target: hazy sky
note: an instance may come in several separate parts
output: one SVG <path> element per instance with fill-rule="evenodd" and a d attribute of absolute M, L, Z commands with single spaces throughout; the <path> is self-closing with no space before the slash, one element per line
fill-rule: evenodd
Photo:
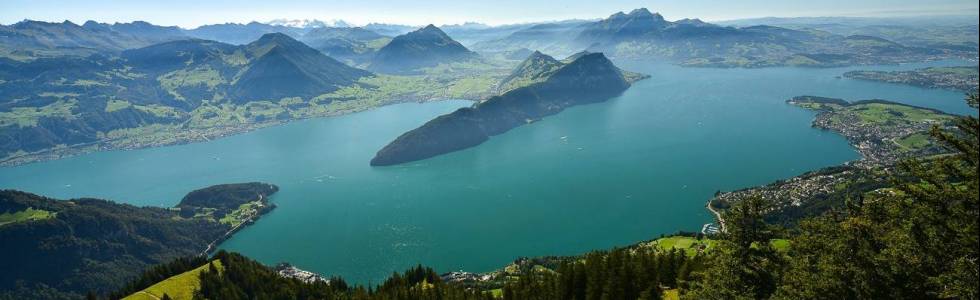
<path fill-rule="evenodd" d="M 278 18 L 299 19 L 341 19 L 360 25 L 370 22 L 380 22 L 419 25 L 430 23 L 439 24 L 451 24 L 472 21 L 494 24 L 514 23 L 578 18 L 585 19 L 605 17 L 613 13 L 643 7 L 662 14 L 669 20 L 684 18 L 699 18 L 710 21 L 771 16 L 789 17 L 802 16 L 893 16 L 959 14 L 978 14 L 978 0 L 645 0 L 505 0 L 483 1 L 453 0 L 371 0 L 349 1 L 325 0 L 263 1 L 245 0 L 173 0 L 151 1 L 101 0 L 68 1 L 64 0 L 0 0 L 0 24 L 10 24 L 26 19 L 57 21 L 69 20 L 78 23 L 90 20 L 105 22 L 125 22 L 140 20 L 162 25 L 176 25 L 190 29 L 203 24 L 232 22 L 265 21 Z"/>

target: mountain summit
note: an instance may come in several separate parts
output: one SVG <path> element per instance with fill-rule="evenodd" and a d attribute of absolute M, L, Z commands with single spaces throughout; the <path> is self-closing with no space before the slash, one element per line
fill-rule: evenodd
<path fill-rule="evenodd" d="M 477 54 L 469 50 L 461 44 L 450 37 L 438 27 L 430 24 L 418 30 L 395 37 L 385 46 L 379 50 L 368 69 L 373 71 L 385 73 L 410 73 L 420 68 L 435 66 L 441 63 L 448 63 L 477 57 Z"/>

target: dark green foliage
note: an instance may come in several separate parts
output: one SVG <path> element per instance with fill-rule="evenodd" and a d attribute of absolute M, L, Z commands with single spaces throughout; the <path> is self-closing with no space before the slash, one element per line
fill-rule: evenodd
<path fill-rule="evenodd" d="M 729 232 L 708 261 L 709 267 L 697 277 L 697 283 L 686 296 L 697 299 L 977 299 L 980 250 L 978 242 L 978 217 L 980 210 L 978 203 L 978 133 L 980 125 L 974 116 L 958 117 L 955 130 L 944 131 L 937 127 L 932 130 L 932 137 L 952 154 L 902 162 L 891 180 L 890 188 L 846 201 L 845 209 L 832 210 L 823 215 L 802 221 L 797 234 L 791 238 L 789 253 L 784 257 L 773 253 L 765 241 L 774 232 L 760 220 L 766 210 L 757 199 L 752 198 L 735 204 L 725 218 L 728 223 Z M 967 99 L 971 106 L 977 107 L 977 95 L 972 95 Z"/>
<path fill-rule="evenodd" d="M 442 283 L 434 271 L 420 266 L 409 270 L 401 274 L 395 274 L 381 285 L 371 289 L 360 287 L 351 288 L 340 279 L 333 279 L 328 283 L 321 282 L 305 283 L 295 279 L 281 277 L 271 269 L 239 254 L 220 251 L 213 257 L 222 261 L 224 272 L 201 272 L 201 288 L 195 295 L 195 299 L 375 299 L 491 299 L 490 295 L 476 291 L 470 291 L 459 286 Z"/>
<path fill-rule="evenodd" d="M 871 196 L 851 207 L 847 215 L 831 215 L 805 222 L 800 236 L 794 240 L 791 266 L 777 296 L 788 299 L 803 298 L 867 298 L 922 299 L 948 298 L 977 299 L 978 264 L 978 204 L 977 171 L 978 123 L 975 117 L 962 117 L 956 121 L 957 131 L 945 132 L 935 128 L 932 133 L 935 139 L 955 154 L 927 160 L 911 160 L 903 162 L 893 183 L 894 190 Z M 968 101 L 976 108 L 976 95 L 971 95 Z"/>
<path fill-rule="evenodd" d="M 192 191 L 186 195 L 179 203 L 176 207 L 205 207 L 228 211 L 236 209 L 242 204 L 261 199 L 267 199 L 268 196 L 278 191 L 278 187 L 274 185 L 270 184 L 255 182 L 249 183 L 227 184 L 216 185 Z"/>
<path fill-rule="evenodd" d="M 660 251 L 642 247 L 635 247 L 593 252 L 582 257 L 562 260 L 559 266 L 553 270 L 545 268 L 534 268 L 524 271 L 520 278 L 503 286 L 503 299 L 660 299 L 664 288 L 676 288 L 685 283 L 690 272 L 701 269 L 702 256 L 688 257 L 680 250 Z"/>
<path fill-rule="evenodd" d="M 703 272 L 696 274 L 697 282 L 692 288 L 687 296 L 693 299 L 758 299 L 767 298 L 776 290 L 784 261 L 783 257 L 770 246 L 770 240 L 775 237 L 774 228 L 763 221 L 763 216 L 767 209 L 761 199 L 753 197 L 734 204 L 726 213 L 724 217 L 727 223 L 728 232 L 723 234 L 706 263 L 710 266 Z"/>
<path fill-rule="evenodd" d="M 199 254 L 212 241 L 222 235 L 227 229 L 226 225 L 202 220 L 176 219 L 176 213 L 168 209 L 147 207 L 143 208 L 96 199 L 78 199 L 60 201 L 26 193 L 0 190 L 0 205 L 7 208 L 28 206 L 56 212 L 55 218 L 10 224 L 0 227 L 0 242 L 3 246 L 0 267 L 0 291 L 15 291 L 20 286 L 35 289 L 44 286 L 81 297 L 86 290 L 103 294 L 115 290 L 148 267 L 180 257 Z"/>
<path fill-rule="evenodd" d="M 39 299 L 82 298 L 87 291 L 102 295 L 115 291 L 110 298 L 118 298 L 142 289 L 171 276 L 202 265 L 204 258 L 188 258 L 198 255 L 230 229 L 227 225 L 202 218 L 181 218 L 176 209 L 134 206 L 96 199 L 57 200 L 19 191 L 3 190 L 0 194 L 0 212 L 20 211 L 29 207 L 54 212 L 54 218 L 0 225 L 0 270 L 0 297 Z M 261 183 L 220 185 L 191 192 L 182 202 L 194 208 L 206 208 L 220 211 L 226 207 L 236 207 L 246 201 L 256 200 L 257 195 L 267 196 L 277 191 L 277 186 Z M 165 262 L 169 264 L 147 268 Z"/>

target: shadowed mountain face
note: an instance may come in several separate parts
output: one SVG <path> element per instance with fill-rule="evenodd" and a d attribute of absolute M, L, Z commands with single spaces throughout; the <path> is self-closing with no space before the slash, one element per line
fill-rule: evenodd
<path fill-rule="evenodd" d="M 258 40 L 245 46 L 253 58 L 247 69 L 232 86 L 231 96 L 241 99 L 251 98 L 276 100 L 285 97 L 301 97 L 306 98 L 335 90 L 340 87 L 353 84 L 358 78 L 370 75 L 368 72 L 348 66 L 333 59 L 308 46 L 281 33 L 271 33 L 263 36 Z"/>
<path fill-rule="evenodd" d="M 589 53 L 553 70 L 530 68 L 528 74 L 518 74 L 518 77 L 548 76 L 542 81 L 515 89 L 468 108 L 463 108 L 449 114 L 441 116 L 417 128 L 402 135 L 379 151 L 370 163 L 375 166 L 392 165 L 419 160 L 479 145 L 491 136 L 501 134 L 511 129 L 559 112 L 570 106 L 604 101 L 620 94 L 630 86 L 630 80 L 601 53 Z M 529 58 L 522 66 L 548 66 L 562 63 L 538 53 Z"/>
<path fill-rule="evenodd" d="M 435 66 L 441 63 L 447 63 L 478 57 L 476 54 L 451 38 L 440 29 L 431 24 L 423 28 L 394 38 L 385 46 L 379 50 L 368 69 L 373 71 L 385 73 L 410 73 L 420 68 Z"/>

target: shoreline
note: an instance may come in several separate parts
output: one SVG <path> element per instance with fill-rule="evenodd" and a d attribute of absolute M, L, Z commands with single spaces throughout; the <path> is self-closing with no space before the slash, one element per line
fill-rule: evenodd
<path fill-rule="evenodd" d="M 726 225 L 721 213 L 717 211 L 713 208 L 711 204 L 711 200 L 707 201 L 707 202 L 705 207 L 714 215 L 716 220 L 719 224 L 719 233 L 723 233 L 727 232 Z"/>
<path fill-rule="evenodd" d="M 262 208 L 257 210 L 256 213 L 250 216 L 244 221 L 234 226 L 219 237 L 208 244 L 205 250 L 199 254 L 203 256 L 209 256 L 218 249 L 216 248 L 225 241 L 231 238 L 237 232 L 253 224 L 264 215 L 270 212 L 278 206 L 270 202 L 260 194 L 258 201 L 262 202 L 263 206 Z"/>
<path fill-rule="evenodd" d="M 109 139 L 82 143 L 64 147 L 47 149 L 12 157 L 0 158 L 0 168 L 23 166 L 29 164 L 63 159 L 92 153 L 114 151 L 124 151 L 182 145 L 204 142 L 208 142 L 222 138 L 246 133 L 261 129 L 289 124 L 293 122 L 313 119 L 335 117 L 362 112 L 381 107 L 390 105 L 414 102 L 420 103 L 459 100 L 476 102 L 481 100 L 445 98 L 415 99 L 410 97 L 398 99 L 380 105 L 346 110 L 316 115 L 297 117 L 284 120 L 275 120 L 257 123 L 243 123 L 239 126 L 220 126 L 208 128 L 185 129 L 161 133 L 169 135 L 184 135 L 188 137 L 169 142 L 154 142 L 136 143 L 129 145 L 111 145 L 112 142 L 124 140 L 132 137 Z"/>

